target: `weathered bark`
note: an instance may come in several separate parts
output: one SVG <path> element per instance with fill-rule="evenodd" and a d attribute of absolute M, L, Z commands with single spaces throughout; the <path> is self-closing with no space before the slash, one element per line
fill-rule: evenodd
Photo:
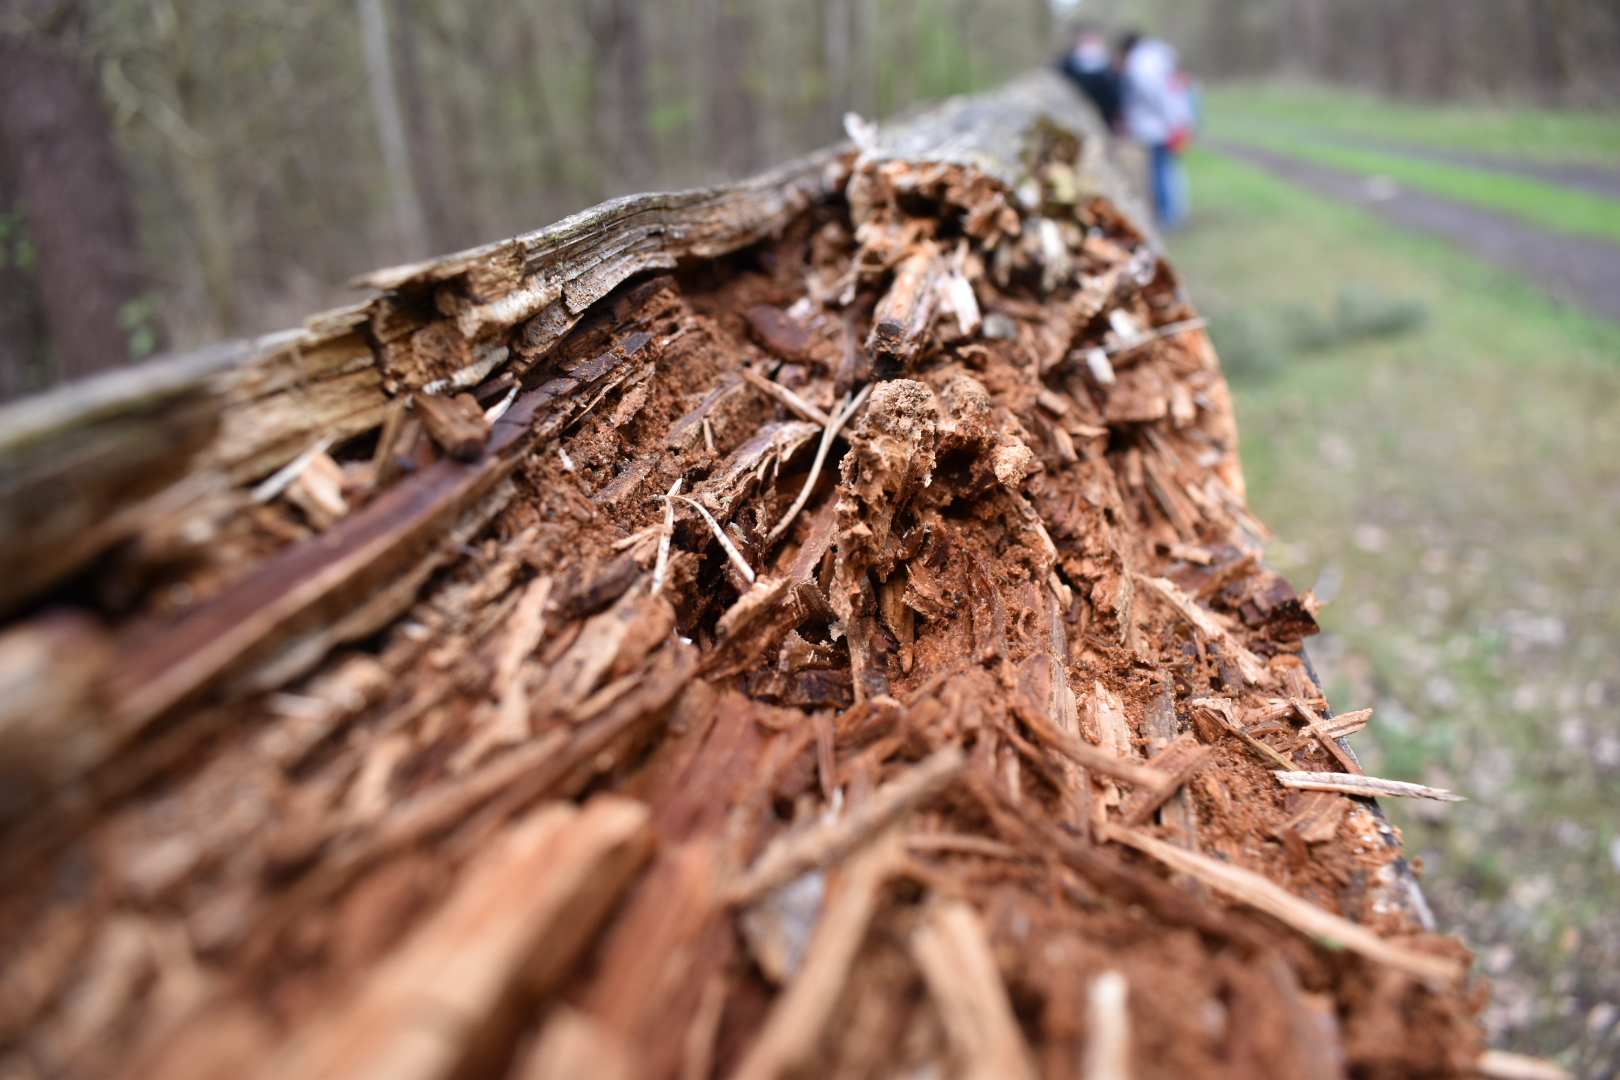
<path fill-rule="evenodd" d="M 120 315 L 143 291 L 139 252 L 128 190 L 113 144 L 110 125 L 95 88 L 77 57 L 56 37 L 39 28 L 31 32 L 0 32 L 0 126 L 33 244 L 38 253 L 37 279 L 58 375 L 72 379 L 123 364 L 129 357 L 128 333 L 120 323 Z M 77 18 L 75 5 L 66 5 L 52 14 L 59 21 Z"/>

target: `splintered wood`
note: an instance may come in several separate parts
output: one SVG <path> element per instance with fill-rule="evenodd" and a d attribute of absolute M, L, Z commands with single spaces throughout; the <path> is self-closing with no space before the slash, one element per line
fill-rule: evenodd
<path fill-rule="evenodd" d="M 181 445 L 200 446 L 198 407 L 216 416 L 190 466 L 130 488 L 115 544 L 61 551 L 2 593 L 14 616 L 1 637 L 0 1074 L 10 1077 L 235 1078 L 1058 1078 L 1471 1075 L 1481 1047 L 1465 949 L 1433 932 L 1396 837 L 1367 795 L 1447 795 L 1361 776 L 1343 741 L 1368 715 L 1333 716 L 1301 650 L 1316 606 L 1262 564 L 1265 529 L 1247 512 L 1231 406 L 1215 355 L 1170 266 L 1108 189 L 1091 123 L 1061 88 L 1036 79 L 731 190 L 621 202 L 513 243 L 373 276 L 382 296 L 289 337 L 311 358 L 300 382 L 273 347 L 141 409 L 143 432 L 177 409 Z M 296 401 L 342 377 L 364 393 L 302 414 Z M 60 474 L 32 463 L 20 499 Z"/>

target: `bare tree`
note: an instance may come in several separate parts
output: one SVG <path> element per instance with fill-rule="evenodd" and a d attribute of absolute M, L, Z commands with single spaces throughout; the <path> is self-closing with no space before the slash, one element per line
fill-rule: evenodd
<path fill-rule="evenodd" d="M 35 271 L 37 257 L 11 165 L 15 156 L 5 144 L 4 131 L 0 128 L 0 400 L 9 400 L 45 382 L 49 376 L 48 336 Z"/>
<path fill-rule="evenodd" d="M 57 371 L 63 377 L 75 377 L 124 363 L 129 355 L 128 336 L 119 319 L 139 297 L 144 287 L 131 203 L 101 99 L 73 48 L 82 15 L 76 3 L 14 2 L 5 6 L 8 30 L 0 35 L 0 129 L 33 244 L 38 253 L 37 281 Z M 15 387 L 15 372 L 5 378 Z"/>
<path fill-rule="evenodd" d="M 599 134 L 610 167 L 611 183 L 620 188 L 643 189 L 651 182 L 652 166 L 647 121 L 647 61 L 640 0 L 587 0 L 587 21 L 595 48 L 595 88 Z"/>
<path fill-rule="evenodd" d="M 396 227 L 407 258 L 420 258 L 429 252 L 428 229 L 416 183 L 393 65 L 384 0 L 356 0 L 361 38 L 371 102 L 384 166 L 384 180 L 388 189 Z"/>

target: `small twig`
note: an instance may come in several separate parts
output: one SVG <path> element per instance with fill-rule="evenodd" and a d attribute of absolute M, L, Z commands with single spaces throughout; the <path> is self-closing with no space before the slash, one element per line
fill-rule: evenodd
<path fill-rule="evenodd" d="M 872 389 L 872 384 L 866 384 L 851 401 L 846 394 L 846 402 L 823 430 L 823 436 L 809 474 L 799 495 L 782 519 L 772 530 L 764 542 L 767 548 L 780 538 L 806 504 L 817 481 L 833 440 L 850 418 L 866 401 Z"/>
<path fill-rule="evenodd" d="M 1467 801 L 1464 797 L 1447 790 L 1416 784 L 1358 775 L 1316 772 L 1277 772 L 1277 779 L 1285 786 L 1307 790 L 1329 791 L 1365 797 L 1405 797 L 1424 798 L 1446 802 Z"/>
<path fill-rule="evenodd" d="M 1104 354 L 1110 356 L 1130 351 L 1156 340 L 1173 336 L 1189 330 L 1205 328 L 1208 324 L 1208 318 L 1198 317 L 1193 319 L 1172 323 L 1148 332 L 1103 348 Z"/>
<path fill-rule="evenodd" d="M 266 503 L 288 488 L 318 456 L 323 453 L 333 444 L 335 437 L 328 435 L 319 440 L 288 464 L 255 487 L 251 493 L 252 500 L 257 503 Z"/>
<path fill-rule="evenodd" d="M 514 384 L 503 398 L 484 412 L 485 422 L 492 424 L 504 415 L 514 401 L 521 387 Z"/>
<path fill-rule="evenodd" d="M 1015 714 L 1042 743 L 1082 767 L 1145 790 L 1173 792 L 1179 784 L 1173 777 L 1140 762 L 1129 760 L 1101 747 L 1092 745 L 1079 737 L 1057 728 L 1039 709 L 1026 707 L 1022 699 L 1014 699 Z"/>
<path fill-rule="evenodd" d="M 656 597 L 661 591 L 667 572 L 674 526 L 674 498 L 678 496 L 684 477 L 677 477 L 666 497 L 664 520 L 661 532 L 658 551 L 650 593 Z"/>
<path fill-rule="evenodd" d="M 738 369 L 741 376 L 753 386 L 780 403 L 802 418 L 825 428 L 833 421 L 825 412 L 805 400 L 797 393 L 745 366 Z"/>
<path fill-rule="evenodd" d="M 622 539 L 616 541 L 611 545 L 611 549 L 616 552 L 621 552 L 636 547 L 646 540 L 659 534 L 662 528 L 661 524 L 654 524 L 646 527 Z"/>
<path fill-rule="evenodd" d="M 1134 579 L 1160 596 L 1206 637 L 1220 642 L 1224 650 L 1231 652 L 1245 681 L 1254 685 L 1265 685 L 1271 681 L 1264 667 L 1253 653 L 1215 619 L 1212 613 L 1200 607 L 1171 580 L 1134 572 Z"/>
<path fill-rule="evenodd" d="M 706 507 L 685 496 L 672 494 L 664 497 L 670 500 L 678 499 L 696 509 L 704 519 L 738 571 L 749 584 L 753 584 L 755 580 L 755 573 L 735 547 Z"/>

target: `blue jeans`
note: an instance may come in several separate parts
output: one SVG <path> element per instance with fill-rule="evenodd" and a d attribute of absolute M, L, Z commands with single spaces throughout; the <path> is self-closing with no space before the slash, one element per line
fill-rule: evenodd
<path fill-rule="evenodd" d="M 1168 144 L 1155 144 L 1150 147 L 1152 196 L 1155 219 L 1162 228 L 1169 230 L 1178 228 L 1185 222 L 1188 211 L 1188 197 L 1186 175 L 1180 156 L 1172 151 Z"/>

